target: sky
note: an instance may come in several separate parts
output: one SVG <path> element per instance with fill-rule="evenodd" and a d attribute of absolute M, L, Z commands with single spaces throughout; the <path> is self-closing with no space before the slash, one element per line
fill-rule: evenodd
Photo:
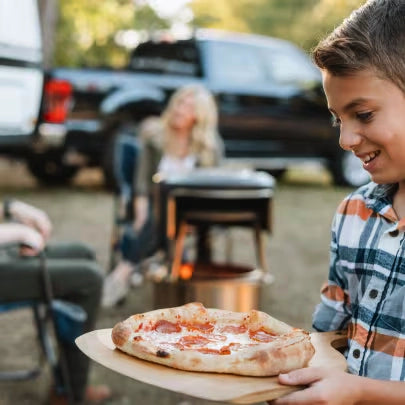
<path fill-rule="evenodd" d="M 192 12 L 189 8 L 185 7 L 192 0 L 133 0 L 135 4 L 142 5 L 149 4 L 161 18 L 166 18 L 170 20 L 171 24 L 170 33 L 176 38 L 185 38 L 189 37 L 191 30 L 188 24 L 192 19 Z M 132 49 L 138 45 L 145 38 L 142 38 L 142 33 L 135 30 L 124 30 L 118 32 L 115 39 L 118 44 L 127 48 Z"/>
<path fill-rule="evenodd" d="M 147 0 L 150 6 L 155 9 L 158 15 L 163 18 L 169 18 L 172 22 L 171 31 L 174 36 L 178 38 L 187 37 L 190 33 L 190 28 L 188 25 L 192 18 L 192 13 L 189 8 L 185 7 L 192 0 Z"/>
<path fill-rule="evenodd" d="M 184 5 L 190 2 L 190 0 L 148 0 L 148 3 L 163 17 L 173 17 L 181 10 Z"/>

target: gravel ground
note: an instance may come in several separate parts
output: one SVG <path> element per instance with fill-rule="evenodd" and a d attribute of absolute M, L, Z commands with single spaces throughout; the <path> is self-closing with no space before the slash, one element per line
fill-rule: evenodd
<path fill-rule="evenodd" d="M 319 289 L 327 274 L 328 258 L 329 226 L 335 209 L 341 198 L 350 190 L 333 187 L 327 174 L 322 169 L 309 167 L 290 170 L 277 187 L 274 199 L 274 233 L 267 238 L 266 253 L 271 270 L 275 277 L 274 283 L 263 288 L 260 306 L 262 310 L 294 326 L 311 330 L 311 313 L 319 298 Z M 95 249 L 102 268 L 106 271 L 109 259 L 109 243 L 112 226 L 113 196 L 102 188 L 101 174 L 95 169 L 81 172 L 71 187 L 51 189 L 39 186 L 26 170 L 24 164 L 0 160 L 0 197 L 12 196 L 41 207 L 48 212 L 54 224 L 54 240 L 66 240 L 79 239 L 91 244 Z M 114 398 L 107 404 L 114 405 L 145 404 L 168 405 L 207 405 L 216 403 L 193 398 L 150 386 L 122 376 L 93 362 L 90 378 L 92 383 L 108 383 L 114 391 Z M 30 365 L 35 352 L 34 336 L 29 312 L 19 311 L 14 313 L 0 316 L 0 369 L 9 368 L 15 365 Z M 43 404 L 51 381 L 49 371 L 44 366 L 44 371 L 36 380 L 16 383 L 0 383 L 0 405 Z M 116 322 L 134 313 L 153 309 L 153 293 L 151 284 L 146 284 L 141 288 L 132 289 L 128 300 L 119 308 L 101 311 L 96 329 L 112 327 Z M 230 231 L 233 242 L 232 259 L 235 263 L 251 265 L 255 263 L 252 236 L 248 230 L 237 229 Z M 215 258 L 223 256 L 224 234 L 218 234 L 215 246 Z"/>

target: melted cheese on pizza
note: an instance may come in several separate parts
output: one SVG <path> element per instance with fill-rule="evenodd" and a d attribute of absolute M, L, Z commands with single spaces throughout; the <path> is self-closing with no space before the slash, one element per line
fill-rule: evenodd
<path fill-rule="evenodd" d="M 131 340 L 139 342 L 143 341 L 148 342 L 159 349 L 157 354 L 164 358 L 167 355 L 173 350 L 193 350 L 205 354 L 214 354 L 227 355 L 235 351 L 248 347 L 272 341 L 280 337 L 263 329 L 255 330 L 250 330 L 244 325 L 237 325 L 205 323 L 185 323 L 180 321 L 175 323 L 164 320 L 160 320 L 153 323 L 141 323 L 137 329 L 132 332 Z"/>

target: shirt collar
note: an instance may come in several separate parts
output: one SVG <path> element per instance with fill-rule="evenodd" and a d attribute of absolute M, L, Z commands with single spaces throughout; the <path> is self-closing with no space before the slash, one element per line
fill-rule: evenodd
<path fill-rule="evenodd" d="M 364 193 L 364 197 L 366 206 L 382 216 L 391 222 L 397 222 L 398 218 L 392 206 L 393 197 L 398 188 L 398 183 L 390 184 L 377 184 L 372 182 L 365 186 Z"/>

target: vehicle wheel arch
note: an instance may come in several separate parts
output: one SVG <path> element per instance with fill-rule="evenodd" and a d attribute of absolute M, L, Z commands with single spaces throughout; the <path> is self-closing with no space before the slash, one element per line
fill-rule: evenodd
<path fill-rule="evenodd" d="M 370 181 L 370 177 L 367 171 L 363 169 L 361 161 L 350 151 L 340 150 L 335 156 L 328 161 L 328 165 L 333 177 L 334 183 L 340 186 L 359 187 Z"/>
<path fill-rule="evenodd" d="M 121 89 L 117 90 L 103 100 L 100 106 L 100 111 L 103 116 L 107 117 L 111 115 L 128 111 L 134 108 L 137 109 L 161 110 L 166 98 L 165 92 L 159 88 L 149 87 L 147 88 L 143 87 L 141 88 L 137 88 Z"/>

